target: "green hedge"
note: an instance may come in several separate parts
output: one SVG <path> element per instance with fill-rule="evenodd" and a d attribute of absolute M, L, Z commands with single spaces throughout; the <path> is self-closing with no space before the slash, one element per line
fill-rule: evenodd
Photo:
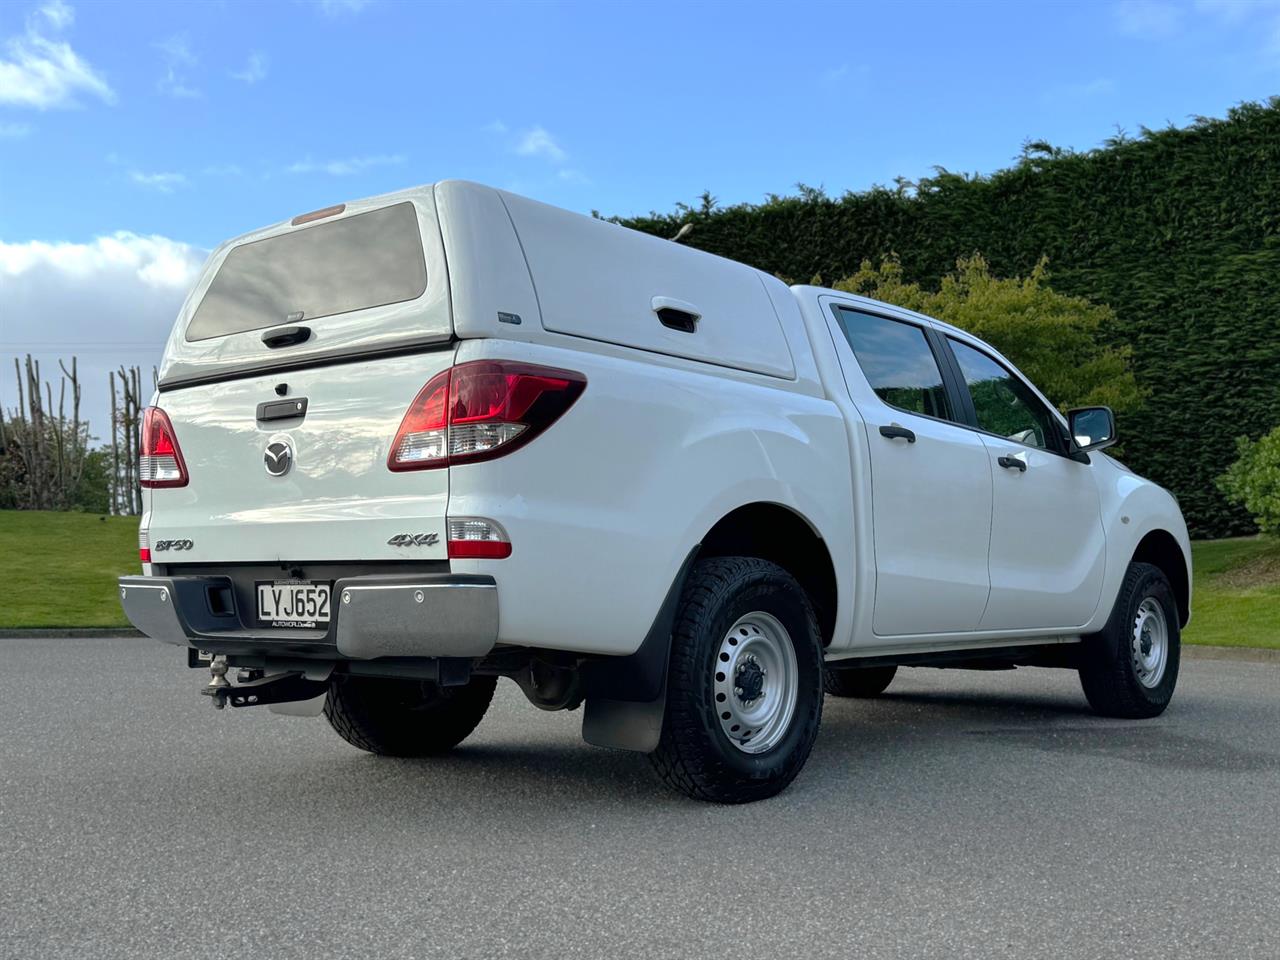
<path fill-rule="evenodd" d="M 1136 140 L 1121 137 L 1085 154 L 1029 144 L 1019 164 L 989 177 L 966 177 L 942 171 L 918 184 L 831 197 L 803 187 L 796 197 L 772 197 L 764 204 L 715 209 L 710 205 L 618 221 L 669 238 L 688 220 L 695 224 L 687 243 L 755 266 L 786 279 L 805 283 L 816 274 L 831 282 L 855 272 L 863 259 L 898 253 L 908 280 L 935 285 L 959 257 L 981 252 L 997 275 L 1025 275 L 1047 254 L 1053 288 L 1109 304 L 1117 316 L 1108 338 L 1133 345 L 1136 375 L 1151 392 L 1144 409 L 1122 419 L 1125 459 L 1133 468 L 1175 491 L 1196 537 L 1225 536 L 1251 531 L 1248 515 L 1225 500 L 1213 481 L 1235 458 L 1235 436 L 1259 437 L 1280 422 L 1280 103 L 1280 96 L 1265 104 L 1242 104 L 1224 120 L 1200 119 L 1187 128 L 1144 131 Z"/>

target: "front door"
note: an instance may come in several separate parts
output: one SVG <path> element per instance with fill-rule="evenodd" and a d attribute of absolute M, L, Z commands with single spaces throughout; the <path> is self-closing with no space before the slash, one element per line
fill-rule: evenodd
<path fill-rule="evenodd" d="M 989 571 L 992 591 L 980 624 L 982 630 L 1027 629 L 1067 629 L 1084 624 L 1092 615 L 1100 598 L 1105 562 L 1105 540 L 1098 489 L 1090 466 L 1066 456 L 1066 435 L 1059 420 L 1018 376 L 985 352 L 954 338 L 948 339 L 971 396 L 978 425 L 991 462 L 994 484 Z"/>

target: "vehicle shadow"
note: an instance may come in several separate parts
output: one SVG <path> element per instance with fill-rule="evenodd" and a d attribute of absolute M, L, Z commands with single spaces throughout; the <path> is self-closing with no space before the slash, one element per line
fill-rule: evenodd
<path fill-rule="evenodd" d="M 418 759 L 380 758 L 345 750 L 340 758 L 325 757 L 323 779 L 348 781 L 356 794 L 375 787 L 384 802 L 403 802 L 412 807 L 463 802 L 478 817 L 490 808 L 540 817 L 555 816 L 563 802 L 580 814 L 594 804 L 610 808 L 637 801 L 706 809 L 705 805 L 681 797 L 663 785 L 643 754 L 592 747 L 578 739 L 576 729 L 560 728 L 556 737 L 536 723 L 523 729 L 517 742 L 497 740 L 506 730 L 493 731 L 488 739 L 467 741 L 444 756 Z M 823 789 L 846 795 L 856 790 L 865 770 L 891 765 L 899 769 L 950 749 L 945 742 L 983 730 L 1025 729 L 1030 737 L 1044 737 L 1044 727 L 1067 718 L 1089 717 L 1087 709 L 1062 698 L 971 694 L 903 693 L 866 701 L 826 700 L 822 731 L 809 770 L 820 774 Z M 784 796 L 804 790 L 807 775 Z"/>

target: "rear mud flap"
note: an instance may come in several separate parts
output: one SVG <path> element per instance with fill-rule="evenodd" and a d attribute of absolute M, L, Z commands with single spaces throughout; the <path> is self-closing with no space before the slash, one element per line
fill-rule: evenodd
<path fill-rule="evenodd" d="M 624 701 L 590 697 L 586 700 L 582 728 L 583 739 L 592 745 L 648 753 L 655 751 L 661 737 L 666 701 L 664 684 L 660 696 L 652 701 Z"/>

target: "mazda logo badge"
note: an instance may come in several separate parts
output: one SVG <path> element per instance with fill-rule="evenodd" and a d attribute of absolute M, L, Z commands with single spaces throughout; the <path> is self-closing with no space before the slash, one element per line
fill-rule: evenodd
<path fill-rule="evenodd" d="M 293 457 L 291 448 L 287 442 L 281 441 L 274 441 L 267 445 L 264 454 L 264 465 L 268 474 L 278 477 L 286 474 L 291 468 Z"/>

